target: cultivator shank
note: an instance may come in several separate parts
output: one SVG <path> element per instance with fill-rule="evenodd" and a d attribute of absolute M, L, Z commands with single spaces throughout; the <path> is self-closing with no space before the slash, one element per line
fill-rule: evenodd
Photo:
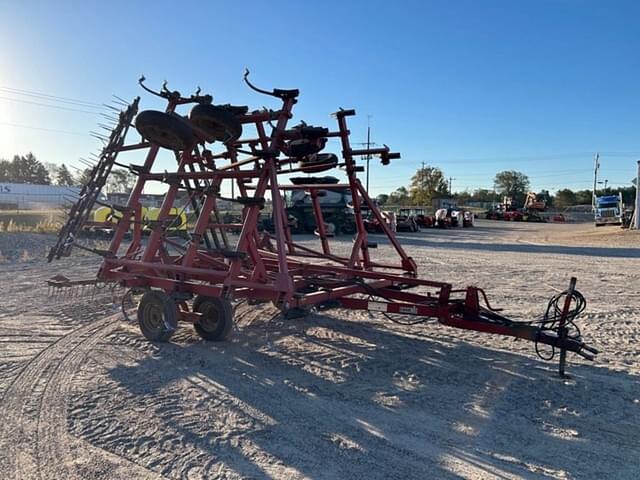
<path fill-rule="evenodd" d="M 139 83 L 149 92 L 168 101 L 164 112 L 146 110 L 137 114 L 134 125 L 143 138 L 137 143 L 125 144 L 118 134 L 109 154 L 139 151 L 145 152 L 145 162 L 131 169 L 138 177 L 114 231 L 97 279 L 145 292 L 140 302 L 137 315 L 142 331 L 150 340 L 168 340 L 180 320 L 193 323 L 203 339 L 220 340 L 228 333 L 233 313 L 231 301 L 271 302 L 284 312 L 303 312 L 311 308 L 325 309 L 337 307 L 434 319 L 453 327 L 521 338 L 560 349 L 562 364 L 567 350 L 591 359 L 595 350 L 583 344 L 569 327 L 580 312 L 570 306 L 576 302 L 575 285 L 566 293 L 567 306 L 561 313 L 541 322 L 516 322 L 503 317 L 490 307 L 483 291 L 475 286 L 456 291 L 450 284 L 418 278 L 416 262 L 407 254 L 356 176 L 362 169 L 354 160 L 361 156 L 378 156 L 384 166 L 401 157 L 387 148 L 352 149 L 348 120 L 356 111 L 340 109 L 334 115 L 335 129 L 290 123 L 299 92 L 295 90 L 263 90 L 252 85 L 245 74 L 245 80 L 252 89 L 280 101 L 276 109 L 249 110 L 246 106 L 214 105 L 212 96 L 195 94 L 185 98 L 165 87 L 158 93 Z M 340 229 L 324 220 L 321 199 L 327 190 L 348 192 L 356 231 L 347 254 L 336 251 L 331 238 Z M 283 195 L 286 191 L 304 191 L 309 197 L 313 210 L 318 247 L 296 241 L 292 235 Z M 157 220 L 144 224 L 140 216 L 142 192 L 151 183 L 164 184 L 166 191 Z M 366 232 L 362 212 L 364 208 L 376 218 L 393 253 L 378 261 L 371 251 L 377 247 Z M 187 241 L 171 238 L 172 208 L 191 211 L 195 218 Z M 86 200 L 75 208 L 80 213 L 70 219 L 49 259 L 60 257 L 73 243 L 69 234 L 91 206 Z M 289 175 L 317 173 L 334 169 L 342 169 L 345 179 L 329 186 L 311 177 L 299 177 L 290 185 L 283 182 Z M 218 209 L 221 202 L 236 204 L 242 210 L 241 222 L 224 222 Z M 158 170 L 156 163 L 161 149 L 174 151 L 175 171 Z M 270 209 L 273 232 L 261 231 L 259 220 Z M 332 140 L 340 142 L 340 156 L 323 152 Z M 187 116 L 178 115 L 177 108 L 186 104 L 195 104 Z M 222 196 L 229 186 L 240 195 L 233 197 Z M 104 184 L 96 172 L 95 185 Z"/>

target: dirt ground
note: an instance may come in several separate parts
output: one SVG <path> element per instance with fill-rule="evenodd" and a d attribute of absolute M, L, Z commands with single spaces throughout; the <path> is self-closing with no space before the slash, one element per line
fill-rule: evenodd
<path fill-rule="evenodd" d="M 48 298 L 45 280 L 59 272 L 76 279 L 95 276 L 97 259 L 79 254 L 51 265 L 42 260 L 50 235 L 0 233 L 0 479 L 273 478 L 317 478 L 328 479 L 531 478 L 640 479 L 640 317 L 640 233 L 582 225 L 529 224 L 481 221 L 475 228 L 399 234 L 424 277 L 486 288 L 493 304 L 506 309 L 505 314 L 524 319 L 540 317 L 550 296 L 565 288 L 571 275 L 578 276 L 578 288 L 589 302 L 580 324 L 586 341 L 602 351 L 593 364 L 570 355 L 569 380 L 556 376 L 556 363 L 539 360 L 529 342 L 455 330 L 430 322 L 406 328 L 373 314 L 336 310 L 285 322 L 272 307 L 238 306 L 234 336 L 225 343 L 205 343 L 186 325 L 166 344 L 151 344 L 142 337 L 136 325 L 124 320 L 107 289 L 81 298 Z M 377 256 L 392 255 L 388 246 L 379 245 Z M 351 246 L 346 238 L 339 248 Z"/>

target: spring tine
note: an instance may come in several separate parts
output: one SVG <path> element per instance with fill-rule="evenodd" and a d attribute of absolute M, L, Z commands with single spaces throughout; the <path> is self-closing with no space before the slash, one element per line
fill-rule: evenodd
<path fill-rule="evenodd" d="M 91 162 L 88 160 L 81 158 L 78 160 L 85 165 L 89 167 L 95 167 L 95 163 Z"/>
<path fill-rule="evenodd" d="M 103 106 L 109 108 L 109 109 L 119 113 L 121 112 L 121 109 L 113 107 L 112 105 L 107 104 L 103 104 Z"/>
<path fill-rule="evenodd" d="M 95 138 L 103 142 L 104 143 L 106 143 L 106 139 L 98 134 L 92 131 L 89 134 L 90 136 Z"/>
<path fill-rule="evenodd" d="M 125 107 L 129 107 L 129 103 L 120 97 L 114 94 L 115 95 L 111 95 L 116 99 L 112 101 L 112 102 L 116 103 Z"/>
<path fill-rule="evenodd" d="M 91 135 L 99 139 L 106 141 L 108 139 L 103 135 L 102 135 L 99 133 L 94 131 L 90 131 L 90 135 Z"/>
<path fill-rule="evenodd" d="M 119 118 L 112 115 L 110 115 L 106 113 L 101 113 L 100 115 L 104 118 L 105 118 L 114 122 L 114 125 L 118 122 Z"/>
<path fill-rule="evenodd" d="M 113 94 L 114 97 L 127 105 L 128 108 L 130 104 L 128 101 L 127 101 L 123 99 L 117 95 Z"/>

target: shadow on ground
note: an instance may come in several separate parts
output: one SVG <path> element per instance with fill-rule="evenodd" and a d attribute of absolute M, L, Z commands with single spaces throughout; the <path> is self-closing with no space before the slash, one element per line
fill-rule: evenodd
<path fill-rule="evenodd" d="M 567 476 L 578 478 L 635 478 L 640 469 L 638 378 L 594 366 L 571 365 L 572 380 L 557 379 L 552 366 L 534 359 L 460 342 L 434 341 L 427 337 L 431 325 L 417 329 L 411 338 L 370 323 L 357 323 L 328 316 L 313 315 L 296 323 L 252 326 L 238 333 L 232 342 L 223 344 L 202 343 L 189 334 L 159 348 L 157 353 L 133 364 L 110 368 L 107 388 L 120 389 L 130 394 L 130 401 L 147 402 L 148 410 L 140 422 L 161 420 L 154 428 L 182 438 L 183 447 L 174 460 L 157 467 L 162 473 L 179 476 L 175 468 L 188 451 L 198 451 L 210 458 L 212 468 L 221 462 L 237 475 L 248 478 L 270 478 L 278 471 L 282 477 L 305 476 L 312 478 L 452 478 L 493 475 L 531 478 Z M 182 407 L 190 395 L 199 399 L 200 422 L 186 421 Z"/>

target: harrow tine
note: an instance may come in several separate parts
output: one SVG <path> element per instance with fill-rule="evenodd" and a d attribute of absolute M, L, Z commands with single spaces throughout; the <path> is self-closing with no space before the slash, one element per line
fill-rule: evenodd
<path fill-rule="evenodd" d="M 93 131 L 91 131 L 89 135 L 101 141 L 106 145 L 108 139 L 100 134 Z"/>
<path fill-rule="evenodd" d="M 101 104 L 105 107 L 106 107 L 111 110 L 120 113 L 121 111 L 121 109 L 120 109 L 108 104 Z"/>
<path fill-rule="evenodd" d="M 101 115 L 102 117 L 112 121 L 114 122 L 114 125 L 118 122 L 119 118 L 119 117 L 105 113 L 100 113 L 100 117 Z"/>
<path fill-rule="evenodd" d="M 112 96 L 125 106 L 127 107 L 129 106 L 129 102 L 123 99 L 117 95 L 113 94 L 112 95 Z"/>

